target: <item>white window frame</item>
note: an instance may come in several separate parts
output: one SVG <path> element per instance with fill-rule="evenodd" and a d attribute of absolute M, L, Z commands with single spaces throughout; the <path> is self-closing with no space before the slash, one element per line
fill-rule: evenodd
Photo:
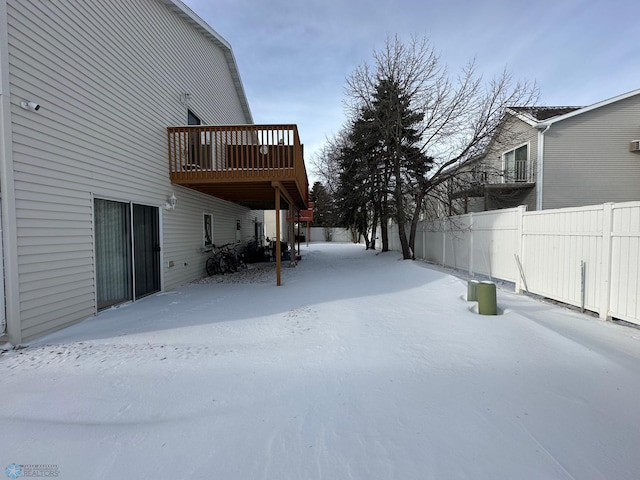
<path fill-rule="evenodd" d="M 529 182 L 530 180 L 530 157 L 531 153 L 530 142 L 525 142 L 509 150 L 503 152 L 501 156 L 502 164 L 502 183 L 512 183 Z M 523 147 L 527 147 L 527 155 L 525 169 L 525 179 L 520 181 L 516 180 L 515 177 L 516 170 L 515 163 L 515 152 Z M 506 182 L 507 176 L 507 165 L 506 156 L 513 151 L 514 157 L 514 173 L 513 171 L 514 180 L 511 182 Z"/>

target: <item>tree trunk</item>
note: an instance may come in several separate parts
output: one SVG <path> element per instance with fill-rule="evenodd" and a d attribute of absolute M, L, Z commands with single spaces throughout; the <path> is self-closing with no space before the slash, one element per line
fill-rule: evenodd
<path fill-rule="evenodd" d="M 382 206 L 381 219 L 381 229 L 382 247 L 382 251 L 385 252 L 389 251 L 388 228 L 388 222 L 389 218 L 388 211 L 388 201 L 385 194 L 383 198 Z"/>
<path fill-rule="evenodd" d="M 417 226 L 419 222 L 419 216 L 421 209 L 422 204 L 426 195 L 426 190 L 422 189 L 416 197 L 415 200 L 415 207 L 412 218 L 410 231 L 409 242 L 410 248 L 413 253 L 413 258 L 415 261 L 415 239 L 417 231 Z"/>
<path fill-rule="evenodd" d="M 374 212 L 372 224 L 371 241 L 369 247 L 370 249 L 375 250 L 376 246 L 376 236 L 377 232 L 378 216 L 378 211 L 377 207 L 374 206 Z"/>
<path fill-rule="evenodd" d="M 402 187 L 400 166 L 399 159 L 395 158 L 394 161 L 394 167 L 396 176 L 396 180 L 394 190 L 394 198 L 396 205 L 396 219 L 398 226 L 398 233 L 402 251 L 403 259 L 411 259 L 412 257 L 405 229 L 406 225 L 406 215 Z"/>
<path fill-rule="evenodd" d="M 415 240 L 417 228 L 418 219 L 417 215 L 412 218 L 410 229 L 409 240 L 409 246 L 412 253 L 412 260 L 416 260 L 415 251 Z"/>
<path fill-rule="evenodd" d="M 367 251 L 369 248 L 369 237 L 367 232 L 366 230 L 361 234 L 364 236 L 366 249 Z"/>
<path fill-rule="evenodd" d="M 398 233 L 400 242 L 403 259 L 412 259 L 411 249 L 410 248 L 405 229 L 406 227 L 406 220 L 404 211 L 402 209 L 398 209 L 396 219 L 398 226 Z"/>

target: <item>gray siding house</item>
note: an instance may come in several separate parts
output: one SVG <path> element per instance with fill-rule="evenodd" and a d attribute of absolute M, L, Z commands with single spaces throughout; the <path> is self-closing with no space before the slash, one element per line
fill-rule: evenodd
<path fill-rule="evenodd" d="M 96 315 L 99 310 L 184 284 L 203 275 L 207 245 L 247 240 L 260 234 L 264 207 L 272 208 L 273 202 L 250 201 L 252 190 L 225 179 L 203 176 L 214 169 L 211 150 L 205 158 L 207 125 L 226 126 L 226 133 L 254 124 L 230 44 L 178 0 L 139 0 L 128 2 L 92 0 L 57 2 L 0 0 L 0 170 L 3 282 L 5 304 L 1 310 L 0 338 L 17 344 Z M 177 151 L 170 128 L 182 128 L 181 134 L 191 141 Z M 187 164 L 201 176 L 197 183 L 187 173 L 175 174 Z M 205 187 L 226 181 L 228 193 Z M 281 183 L 268 183 L 286 191 L 286 175 L 280 173 Z M 288 197 L 288 204 L 304 204 L 304 200 Z M 299 191 L 306 179 L 297 171 Z"/>
<path fill-rule="evenodd" d="M 586 107 L 511 107 L 505 114 L 501 128 L 483 155 L 469 163 L 465 180 L 451 196 L 459 213 L 488 210 L 526 205 L 529 210 L 538 210 L 640 200 L 640 153 L 633 142 L 640 139 L 640 90 L 636 90 Z"/>

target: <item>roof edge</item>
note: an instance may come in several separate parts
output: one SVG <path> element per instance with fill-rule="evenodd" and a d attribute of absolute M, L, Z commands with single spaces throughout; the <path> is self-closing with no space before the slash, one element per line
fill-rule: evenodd
<path fill-rule="evenodd" d="M 225 39 L 186 5 L 180 0 L 158 0 L 172 11 L 188 22 L 193 27 L 210 40 L 223 51 L 238 96 L 240 101 L 242 110 L 247 124 L 253 124 L 254 122 L 239 71 L 232 48 L 229 42 Z"/>
<path fill-rule="evenodd" d="M 506 107 L 506 112 L 533 127 L 535 127 L 538 122 L 526 115 L 516 111 L 509 107 Z"/>
<path fill-rule="evenodd" d="M 601 101 L 566 114 L 551 118 L 547 120 L 538 122 L 537 126 L 549 126 L 553 124 L 602 107 L 627 99 L 640 94 L 640 89 L 637 89 L 602 101 Z"/>

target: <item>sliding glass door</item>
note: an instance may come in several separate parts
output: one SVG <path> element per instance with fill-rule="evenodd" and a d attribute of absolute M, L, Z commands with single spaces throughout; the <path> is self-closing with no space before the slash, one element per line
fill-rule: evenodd
<path fill-rule="evenodd" d="M 98 309 L 102 309 L 153 293 L 160 290 L 160 256 L 158 208 L 107 200 L 95 199 L 94 204 L 95 232 L 95 246 L 96 258 L 95 265 Z"/>
<path fill-rule="evenodd" d="M 137 299 L 156 292 L 160 289 L 160 250 L 159 227 L 159 217 L 158 208 L 134 204 L 133 209 L 134 248 L 135 278 L 135 295 Z"/>
<path fill-rule="evenodd" d="M 133 299 L 132 276 L 132 261 L 130 227 L 130 205 L 126 203 L 96 199 L 94 203 L 95 221 L 96 281 L 98 310 Z"/>

